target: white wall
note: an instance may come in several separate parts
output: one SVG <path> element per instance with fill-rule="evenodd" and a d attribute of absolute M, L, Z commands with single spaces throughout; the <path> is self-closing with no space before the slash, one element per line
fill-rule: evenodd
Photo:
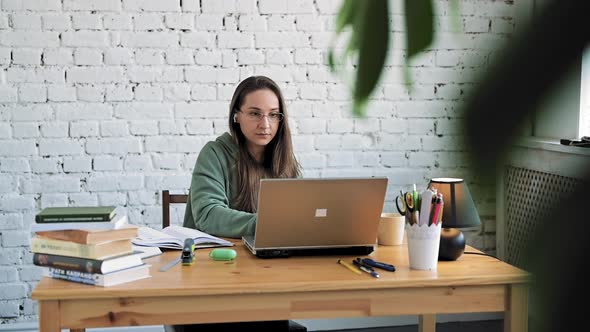
<path fill-rule="evenodd" d="M 477 73 L 487 66 L 498 43 L 507 39 L 514 27 L 511 1 L 462 0 L 461 4 L 462 32 L 452 33 L 447 1 L 436 1 L 438 38 L 431 49 L 411 64 L 415 83 L 412 95 L 407 94 L 402 78 L 403 51 L 401 1 L 392 1 L 393 52 L 365 120 L 351 117 L 349 95 L 341 80 L 328 72 L 325 59 L 340 1 L 324 0 L 100 0 L 1 0 L 0 30 L 0 323 L 36 319 L 37 305 L 29 296 L 40 275 L 28 252 L 29 228 L 35 213 L 44 207 L 63 205 L 118 205 L 126 207 L 131 223 L 160 226 L 160 190 L 187 191 L 195 159 L 202 145 L 227 130 L 228 104 L 237 82 L 251 75 L 268 75 L 277 81 L 285 92 L 293 126 L 295 149 L 307 176 L 387 176 L 390 180 L 386 210 L 393 210 L 392 199 L 401 187 L 416 183 L 423 188 L 432 176 L 465 176 L 475 197 L 484 223 L 482 232 L 468 234 L 468 244 L 494 252 L 494 189 L 468 172 L 459 109 L 464 96 L 478 83 Z"/>

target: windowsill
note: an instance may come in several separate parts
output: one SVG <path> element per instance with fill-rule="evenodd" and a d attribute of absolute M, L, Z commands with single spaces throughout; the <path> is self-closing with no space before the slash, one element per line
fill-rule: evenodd
<path fill-rule="evenodd" d="M 560 144 L 559 140 L 550 138 L 530 137 L 524 137 L 517 139 L 514 145 L 528 148 L 542 150 L 559 152 L 564 153 L 581 155 L 590 156 L 590 147 L 583 147 L 569 146 Z"/>

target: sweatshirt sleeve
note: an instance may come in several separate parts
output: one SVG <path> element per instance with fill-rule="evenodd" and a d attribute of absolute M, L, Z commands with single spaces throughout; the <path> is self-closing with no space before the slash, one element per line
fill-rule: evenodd
<path fill-rule="evenodd" d="M 230 208 L 228 187 L 229 179 L 229 165 L 225 165 L 219 153 L 214 149 L 212 145 L 208 144 L 202 149 L 199 155 L 193 172 L 190 190 L 190 202 L 192 215 L 196 228 L 202 231 L 215 236 L 238 238 L 244 235 L 250 235 L 255 233 L 256 214 L 244 212 Z"/>

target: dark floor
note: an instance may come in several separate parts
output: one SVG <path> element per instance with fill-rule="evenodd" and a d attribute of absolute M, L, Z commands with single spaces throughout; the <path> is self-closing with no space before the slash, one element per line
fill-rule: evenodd
<path fill-rule="evenodd" d="M 503 320 L 491 320 L 489 321 L 454 322 L 444 323 L 437 323 L 436 330 L 438 332 L 499 332 L 503 331 Z M 351 329 L 335 331 L 329 331 L 332 332 L 414 332 L 418 331 L 418 325 L 408 325 L 406 326 L 385 327 L 362 329 Z"/>

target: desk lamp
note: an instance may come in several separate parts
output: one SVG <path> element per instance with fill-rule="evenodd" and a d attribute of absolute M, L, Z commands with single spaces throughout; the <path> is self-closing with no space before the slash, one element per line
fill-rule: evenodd
<path fill-rule="evenodd" d="M 442 225 L 439 253 L 439 260 L 448 261 L 455 260 L 463 254 L 465 247 L 465 239 L 463 233 L 456 228 L 466 228 L 479 226 L 481 222 L 472 198 L 470 193 L 463 179 L 453 178 L 432 178 L 428 187 L 435 188 L 438 192 L 443 194 L 443 200 L 444 204 L 443 208 Z"/>

